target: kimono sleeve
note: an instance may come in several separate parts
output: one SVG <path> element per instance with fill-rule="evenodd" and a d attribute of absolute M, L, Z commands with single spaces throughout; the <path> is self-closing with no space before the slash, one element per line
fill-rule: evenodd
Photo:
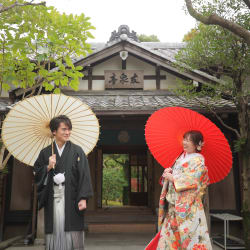
<path fill-rule="evenodd" d="M 83 199 L 86 200 L 94 195 L 93 194 L 91 179 L 89 167 L 88 160 L 84 152 L 81 150 L 78 163 L 76 164 L 78 165 L 77 167 L 79 176 L 78 177 L 78 189 L 77 200 L 78 202 Z"/>
<path fill-rule="evenodd" d="M 180 192 L 193 189 L 198 189 L 198 186 L 200 186 L 200 183 L 206 179 L 207 175 L 207 170 L 204 164 L 204 158 L 202 157 L 195 157 L 182 164 L 183 170 L 183 174 L 174 176 L 174 185 L 176 192 Z"/>
<path fill-rule="evenodd" d="M 41 151 L 34 165 L 35 177 L 35 182 L 37 186 L 38 207 L 38 209 L 40 209 L 45 206 L 48 201 L 50 187 L 53 182 L 53 172 L 51 169 L 48 173 L 47 168 L 48 164 L 48 160 L 46 161 L 44 156 L 44 152 L 42 151 Z"/>
<path fill-rule="evenodd" d="M 35 182 L 37 186 L 37 190 L 38 192 L 42 190 L 47 181 L 48 176 L 47 169 L 47 165 L 44 159 L 43 151 L 41 151 L 37 159 L 34 164 L 35 178 Z"/>

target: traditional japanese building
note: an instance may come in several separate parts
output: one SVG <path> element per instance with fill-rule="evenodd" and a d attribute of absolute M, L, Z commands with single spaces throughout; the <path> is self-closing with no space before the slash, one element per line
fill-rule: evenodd
<path fill-rule="evenodd" d="M 121 230 L 117 225 L 123 223 L 123 230 L 132 229 L 131 224 L 137 225 L 144 223 L 145 227 L 154 231 L 155 215 L 161 188 L 158 181 L 164 169 L 152 157 L 145 142 L 144 131 L 146 121 L 153 112 L 161 108 L 175 106 L 185 107 L 200 112 L 216 123 L 221 129 L 232 146 L 234 138 L 230 131 L 223 128 L 209 112 L 200 106 L 197 100 L 189 100 L 174 94 L 174 90 L 180 86 L 180 82 L 191 82 L 196 85 L 209 83 L 218 84 L 218 79 L 199 70 L 188 70 L 182 71 L 175 66 L 175 54 L 186 45 L 182 43 L 140 42 L 134 31 L 130 32 L 129 26 L 121 25 L 118 30 L 113 32 L 108 43 L 91 43 L 93 53 L 85 57 L 74 59 L 74 64 L 82 66 L 84 71 L 84 76 L 80 81 L 79 91 L 74 92 L 66 88 L 62 89 L 63 94 L 75 96 L 90 106 L 99 119 L 101 129 L 98 144 L 88 156 L 93 184 L 94 192 L 94 197 L 90 199 L 88 205 L 87 218 L 90 231 L 99 230 L 97 226 L 101 224 L 105 230 Z M 32 168 L 27 166 L 11 158 L 8 164 L 8 173 L 1 191 L 6 199 L 2 202 L 0 222 L 1 227 L 0 234 L 1 239 L 20 234 L 32 220 L 32 214 L 37 213 L 33 205 L 33 177 Z M 126 205 L 116 209 L 103 207 L 103 154 L 128 154 L 128 187 L 126 191 L 127 199 Z M 236 214 L 240 212 L 240 192 L 239 171 L 237 159 L 235 153 L 232 171 L 222 182 L 209 186 L 209 211 L 223 211 L 232 212 Z M 235 127 L 237 126 L 236 111 L 234 106 L 229 100 L 218 100 L 214 105 L 216 112 L 221 116 L 223 120 Z M 19 98 L 25 91 L 29 94 L 30 89 L 24 91 L 20 89 L 12 92 L 12 96 Z M 132 171 L 137 173 L 137 189 L 134 185 L 131 175 Z M 35 231 L 36 225 L 31 223 L 30 228 Z"/>

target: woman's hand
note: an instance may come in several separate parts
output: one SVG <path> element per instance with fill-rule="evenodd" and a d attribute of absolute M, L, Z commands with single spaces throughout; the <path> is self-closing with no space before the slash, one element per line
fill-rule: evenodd
<path fill-rule="evenodd" d="M 165 176 L 166 179 L 172 182 L 174 181 L 173 176 L 171 173 L 166 173 Z"/>
<path fill-rule="evenodd" d="M 164 171 L 162 176 L 165 178 L 166 178 L 166 174 L 172 174 L 172 168 L 166 168 Z"/>
<path fill-rule="evenodd" d="M 164 171 L 162 176 L 168 180 L 172 182 L 174 181 L 173 178 L 172 172 L 172 168 L 166 168 Z"/>

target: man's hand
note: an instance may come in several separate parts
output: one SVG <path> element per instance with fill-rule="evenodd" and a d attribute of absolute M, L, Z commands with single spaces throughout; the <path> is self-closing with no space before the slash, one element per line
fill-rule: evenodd
<path fill-rule="evenodd" d="M 80 211 L 81 211 L 87 208 L 86 201 L 87 200 L 80 200 L 78 204 L 78 207 Z"/>
<path fill-rule="evenodd" d="M 50 171 L 53 167 L 54 169 L 54 167 L 56 163 L 56 154 L 53 154 L 53 155 L 49 157 L 49 164 L 47 170 Z"/>

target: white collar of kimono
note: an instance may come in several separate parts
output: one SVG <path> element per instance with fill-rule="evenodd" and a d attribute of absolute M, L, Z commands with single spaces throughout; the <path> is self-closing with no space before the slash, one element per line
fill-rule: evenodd
<path fill-rule="evenodd" d="M 178 164 L 182 164 L 190 160 L 195 157 L 201 157 L 204 161 L 204 157 L 199 153 L 195 153 L 187 154 L 187 152 L 184 156 L 184 152 L 177 161 L 178 161 Z"/>
<path fill-rule="evenodd" d="M 61 148 L 61 150 L 59 147 L 56 142 L 55 140 L 55 142 L 59 156 L 61 157 L 62 154 L 66 144 L 65 142 L 64 144 Z"/>

